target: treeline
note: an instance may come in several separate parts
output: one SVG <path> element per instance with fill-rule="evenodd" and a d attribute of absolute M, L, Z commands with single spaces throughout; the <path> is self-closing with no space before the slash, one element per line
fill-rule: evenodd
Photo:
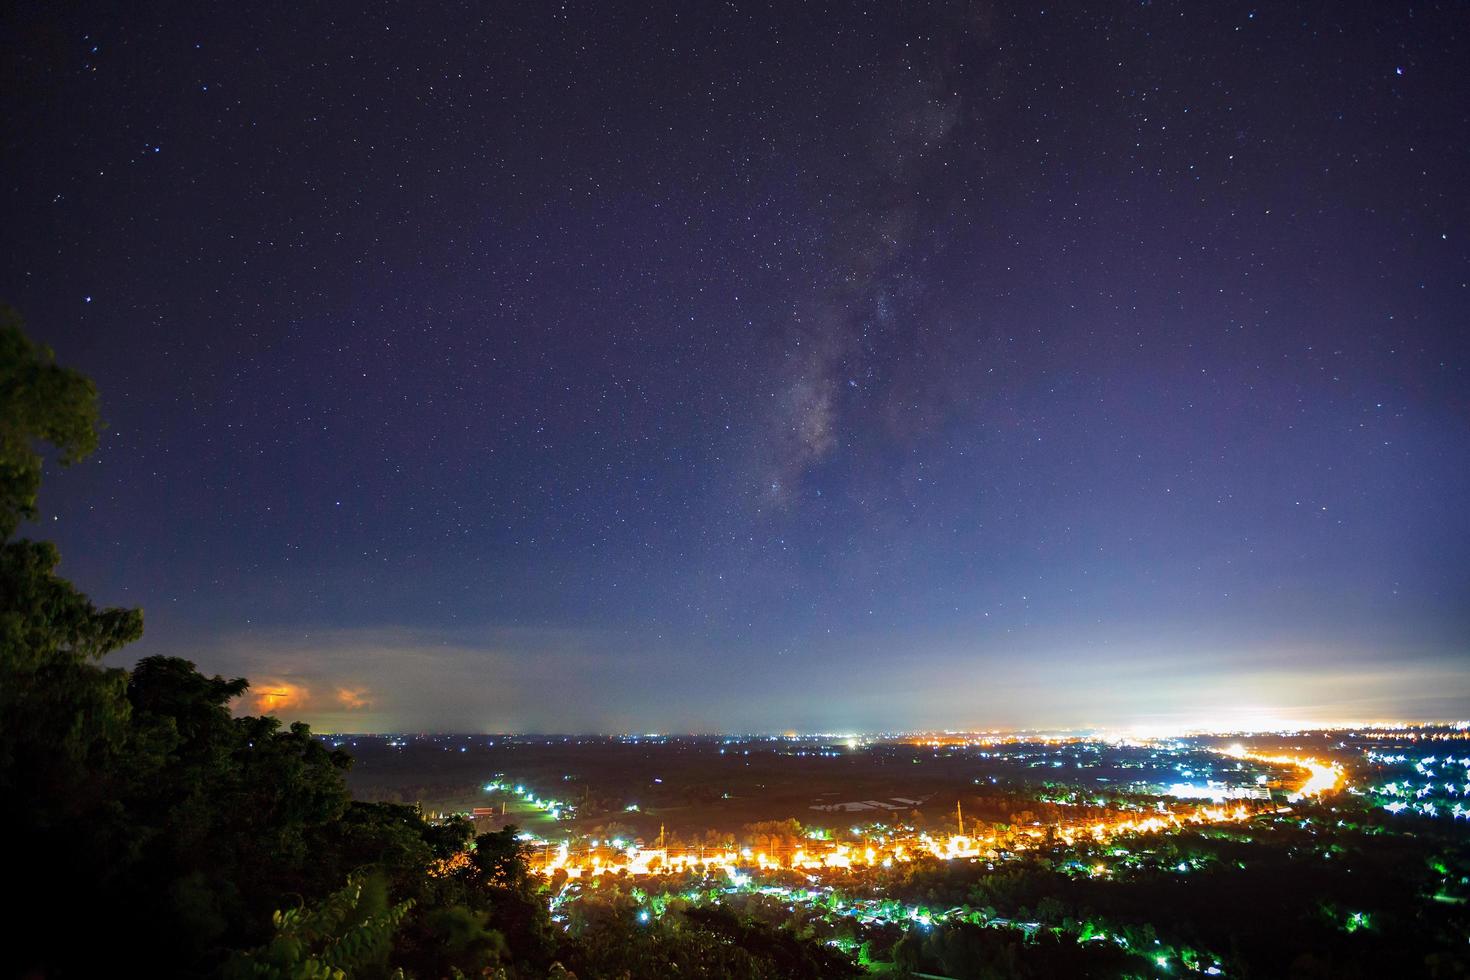
<path fill-rule="evenodd" d="M 1036 853 L 993 870 L 957 862 L 918 861 L 885 880 L 887 895 L 938 909 L 962 905 L 979 911 L 983 918 L 1035 923 L 1040 927 L 1013 974 L 994 965 L 1005 937 L 955 938 L 968 927 L 957 923 L 910 935 L 893 958 L 910 968 L 957 977 L 1046 975 L 1027 972 L 1057 956 L 1072 955 L 1064 944 L 1049 952 L 1047 935 L 1086 937 L 1093 956 L 1108 937 L 1127 950 L 1146 953 L 1160 944 L 1172 954 L 1210 951 L 1219 957 L 1226 975 L 1248 978 L 1282 977 L 1344 980 L 1387 976 L 1470 977 L 1465 937 L 1470 934 L 1470 914 L 1457 898 L 1444 896 L 1447 882 L 1470 880 L 1470 843 L 1459 829 L 1431 826 L 1434 821 L 1404 825 L 1405 833 L 1386 835 L 1349 826 L 1349 808 L 1321 806 L 1296 823 L 1268 822 L 1258 827 L 1182 833 L 1138 843 L 1151 851 L 1139 866 L 1103 878 L 1063 871 L 1059 865 L 1075 863 L 1076 853 Z"/>
<path fill-rule="evenodd" d="M 44 447 L 65 465 L 95 449 L 99 424 L 95 387 L 26 338 L 14 311 L 0 311 L 0 817 L 10 895 L 0 973 L 25 976 L 444 977 L 653 976 L 677 963 L 682 977 L 762 977 L 841 976 L 844 960 L 730 916 L 708 913 L 642 925 L 632 915 L 614 916 L 573 936 L 552 926 L 542 883 L 531 878 L 514 827 L 471 840 L 468 822 L 428 823 L 413 806 L 352 801 L 344 778 L 352 759 L 316 740 L 304 724 L 284 727 L 272 717 L 233 717 L 230 706 L 248 682 L 203 674 L 187 660 L 150 656 L 129 670 L 106 666 L 102 659 L 142 635 L 139 610 L 100 609 L 55 571 L 60 557 L 53 545 L 16 537 L 24 521 L 36 517 Z"/>

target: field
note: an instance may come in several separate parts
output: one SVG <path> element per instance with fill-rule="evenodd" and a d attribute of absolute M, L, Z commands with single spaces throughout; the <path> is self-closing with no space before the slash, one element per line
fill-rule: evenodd
<path fill-rule="evenodd" d="M 1043 806 L 1046 787 L 1087 787 L 1099 792 L 1150 794 L 1182 780 L 1229 777 L 1239 784 L 1280 777 L 1279 769 L 1225 760 L 1196 744 L 1169 749 L 1088 741 L 1012 739 L 993 745 L 968 740 L 773 738 L 624 738 L 468 736 L 382 736 L 345 739 L 357 761 L 348 779 L 358 798 L 419 803 L 430 815 L 494 808 L 494 824 L 514 823 L 543 836 L 553 823 L 565 834 L 587 833 L 605 825 L 630 838 L 737 831 L 752 823 L 796 819 L 806 826 L 840 828 L 873 822 L 952 827 L 958 806 L 972 820 L 1009 824 Z M 556 803 L 560 821 L 550 820 L 548 808 L 528 804 L 527 795 Z"/>

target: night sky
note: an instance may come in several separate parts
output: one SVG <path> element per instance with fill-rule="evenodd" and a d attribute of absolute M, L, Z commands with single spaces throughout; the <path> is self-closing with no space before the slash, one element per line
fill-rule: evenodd
<path fill-rule="evenodd" d="M 22 4 L 0 23 L 4 134 L 0 298 L 22 310 L 32 335 L 98 381 L 110 427 L 91 461 L 47 477 L 39 533 L 62 546 L 62 571 L 101 602 L 145 607 L 148 636 L 117 662 L 164 652 L 255 681 L 258 706 L 332 730 L 820 730 L 1467 717 L 1470 704 L 1470 6 L 1400 3 L 796 4 L 428 3 L 354 11 L 341 4 Z"/>

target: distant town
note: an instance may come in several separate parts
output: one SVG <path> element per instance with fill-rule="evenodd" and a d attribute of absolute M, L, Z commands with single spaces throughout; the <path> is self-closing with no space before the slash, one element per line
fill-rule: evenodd
<path fill-rule="evenodd" d="M 723 907 L 798 931 L 843 952 L 861 967 L 961 976 L 949 944 L 971 929 L 1039 955 L 1038 935 L 1064 944 L 1083 961 L 1156 975 L 1250 976 L 1270 971 L 1284 937 L 1268 928 L 1257 950 L 1250 929 L 1210 929 L 1181 913 L 1195 902 L 1220 902 L 1208 920 L 1228 923 L 1243 896 L 1275 890 L 1274 879 L 1308 874 L 1317 884 L 1310 897 L 1323 942 L 1365 946 L 1401 920 L 1463 922 L 1470 882 L 1470 732 L 1465 725 L 1442 724 L 1145 738 L 1091 734 L 974 733 L 687 736 L 362 735 L 329 737 L 359 760 L 348 779 L 358 797 L 417 804 L 436 819 L 468 818 L 481 833 L 515 827 L 558 927 L 576 933 L 615 904 L 644 924 L 700 906 Z M 1414 905 L 1388 902 L 1405 884 L 1413 880 Z M 1380 875 L 1391 877 L 1376 894 L 1359 885 Z M 1181 905 L 1167 897 L 1187 884 L 1192 898 Z M 1143 911 L 1133 907 L 1137 892 L 1151 895 Z"/>

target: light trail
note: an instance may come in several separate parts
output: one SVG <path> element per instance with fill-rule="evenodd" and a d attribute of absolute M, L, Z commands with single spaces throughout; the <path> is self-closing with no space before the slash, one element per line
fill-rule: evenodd
<path fill-rule="evenodd" d="M 1293 767 L 1306 770 L 1308 774 L 1307 780 L 1288 796 L 1288 802 L 1296 802 L 1307 797 L 1316 797 L 1345 788 L 1347 784 L 1345 773 L 1341 765 L 1331 762 L 1324 762 L 1314 758 L 1285 755 L 1270 755 L 1250 752 L 1238 744 L 1219 751 L 1228 757 Z"/>

